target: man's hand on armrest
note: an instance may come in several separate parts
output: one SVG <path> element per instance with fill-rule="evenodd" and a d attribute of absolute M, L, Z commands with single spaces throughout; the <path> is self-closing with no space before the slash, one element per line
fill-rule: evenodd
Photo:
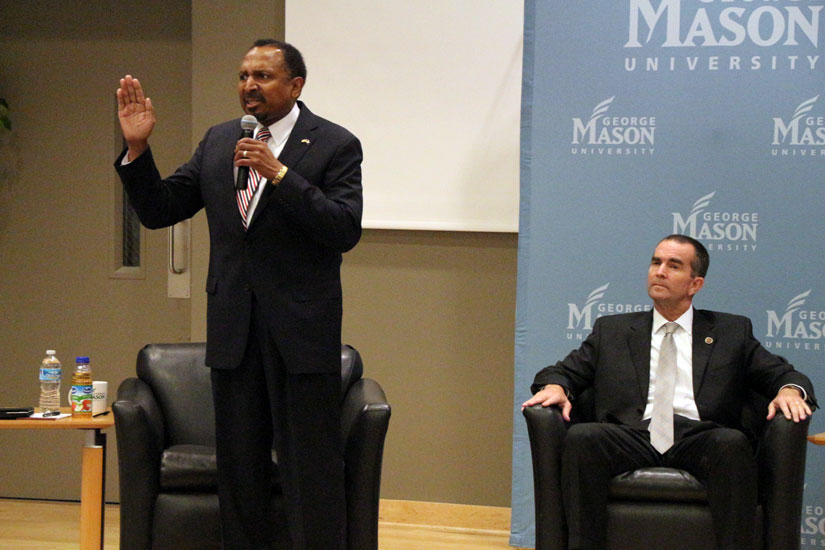
<path fill-rule="evenodd" d="M 567 421 L 570 421 L 570 412 L 572 408 L 572 404 L 568 398 L 565 390 L 562 386 L 554 384 L 548 384 L 521 405 L 522 410 L 533 405 L 540 404 L 544 407 L 555 405 L 560 406 L 563 418 Z"/>
<path fill-rule="evenodd" d="M 799 388 L 790 385 L 781 388 L 774 399 L 769 403 L 767 419 L 771 421 L 779 410 L 784 416 L 789 420 L 796 422 L 803 420 L 812 414 L 812 411 L 805 399 L 803 393 Z"/>

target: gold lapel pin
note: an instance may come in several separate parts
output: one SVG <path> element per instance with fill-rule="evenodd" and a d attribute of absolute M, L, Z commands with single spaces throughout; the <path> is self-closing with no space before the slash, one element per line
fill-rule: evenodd
<path fill-rule="evenodd" d="M 705 339 L 705 343 L 708 344 L 708 345 L 713 343 L 714 341 L 712 337 L 706 337 Z"/>
<path fill-rule="evenodd" d="M 303 144 L 310 144 L 310 140 L 305 138 L 301 140 L 302 145 Z"/>

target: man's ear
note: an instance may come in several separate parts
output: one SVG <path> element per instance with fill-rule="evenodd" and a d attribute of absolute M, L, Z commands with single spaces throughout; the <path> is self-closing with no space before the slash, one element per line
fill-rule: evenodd
<path fill-rule="evenodd" d="M 293 99 L 297 100 L 300 96 L 305 82 L 304 78 L 300 77 L 294 77 L 290 82 L 292 88 L 291 95 Z"/>
<path fill-rule="evenodd" d="M 704 282 L 704 277 L 694 277 L 691 282 L 691 285 L 689 291 L 691 296 L 695 295 L 703 286 Z"/>

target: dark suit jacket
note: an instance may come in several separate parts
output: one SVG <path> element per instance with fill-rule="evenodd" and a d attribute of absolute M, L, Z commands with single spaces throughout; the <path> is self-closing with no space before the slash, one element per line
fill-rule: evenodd
<path fill-rule="evenodd" d="M 768 352 L 753 336 L 751 321 L 747 317 L 696 309 L 694 315 L 692 360 L 693 364 L 693 386 L 696 405 L 702 421 L 722 426 L 741 429 L 742 407 L 751 389 L 771 400 L 784 384 L 796 384 L 806 390 L 810 404 L 816 403 L 810 380 L 783 359 Z M 532 389 L 534 393 L 547 384 L 559 384 L 569 391 L 575 408 L 575 397 L 590 386 L 594 389 L 595 420 L 640 427 L 648 395 L 650 371 L 650 347 L 653 316 L 652 311 L 602 317 L 597 320 L 591 333 L 579 349 L 573 351 L 563 360 L 542 370 L 536 375 Z"/>
<path fill-rule="evenodd" d="M 301 113 L 279 159 L 289 170 L 278 186 L 267 183 L 246 232 L 236 202 L 233 172 L 233 148 L 243 134 L 238 119 L 209 128 L 191 159 L 168 178 L 161 179 L 149 150 L 125 166 L 119 165 L 123 155 L 114 164 L 141 222 L 150 229 L 171 226 L 205 208 L 210 232 L 210 256 L 206 290 L 208 294 L 206 364 L 214 368 L 235 368 L 242 359 L 248 337 L 253 300 L 261 310 L 289 373 L 339 372 L 342 305 L 340 274 L 341 255 L 360 240 L 362 205 L 361 170 L 362 151 L 359 140 L 345 129 L 315 115 L 299 101 Z"/>

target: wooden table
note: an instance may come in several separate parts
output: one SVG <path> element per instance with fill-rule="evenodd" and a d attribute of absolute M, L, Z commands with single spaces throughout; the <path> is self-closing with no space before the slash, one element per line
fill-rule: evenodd
<path fill-rule="evenodd" d="M 811 435 L 807 436 L 808 441 L 817 445 L 825 445 L 825 433 L 818 433 L 820 434 Z"/>
<path fill-rule="evenodd" d="M 94 418 L 81 419 L 69 417 L 56 420 L 37 420 L 24 418 L 11 420 L 0 420 L 0 429 L 39 429 L 43 430 L 62 429 L 77 429 L 86 431 L 82 452 L 80 543 L 80 550 L 103 550 L 103 540 L 105 479 L 106 435 L 100 431 L 114 425 L 114 416 L 110 413 Z M 62 408 L 61 412 L 69 412 L 69 408 Z"/>

